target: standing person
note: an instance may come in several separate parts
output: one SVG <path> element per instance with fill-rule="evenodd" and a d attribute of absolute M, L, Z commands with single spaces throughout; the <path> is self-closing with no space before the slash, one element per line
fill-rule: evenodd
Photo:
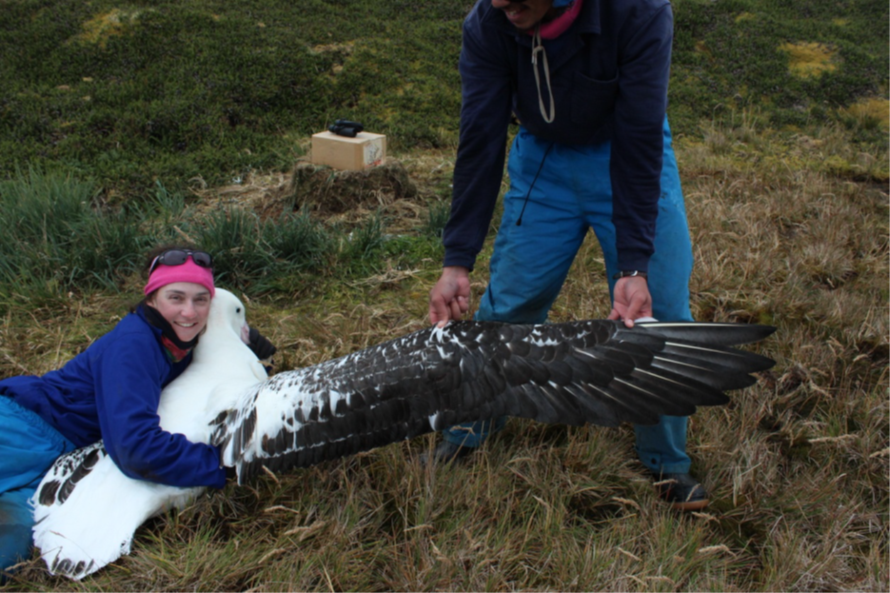
<path fill-rule="evenodd" d="M 208 444 L 189 442 L 183 435 L 166 432 L 161 428 L 157 411 L 162 389 L 182 373 L 192 360 L 192 351 L 206 325 L 214 290 L 211 255 L 188 246 L 165 246 L 150 253 L 144 299 L 112 329 L 61 368 L 41 376 L 15 376 L 0 381 L 0 509 L 0 571 L 31 554 L 33 517 L 28 501 L 58 456 L 102 439 L 111 458 L 128 477 L 181 487 L 224 487 L 227 473 L 220 465 L 218 448 Z M 261 359 L 272 355 L 276 348 L 254 330 L 250 331 L 251 347 Z"/>
<path fill-rule="evenodd" d="M 612 300 L 610 319 L 622 319 L 630 327 L 636 319 L 653 316 L 662 321 L 691 320 L 688 285 L 692 267 L 692 252 L 682 193 L 666 115 L 673 18 L 668 0 L 478 0 L 464 23 L 459 67 L 462 79 L 462 103 L 459 148 L 454 172 L 452 212 L 443 236 L 445 255 L 443 273 L 430 293 L 429 314 L 433 324 L 459 318 L 469 310 L 470 275 L 486 235 L 501 185 L 508 126 L 512 113 L 521 122 L 507 161 L 510 185 L 503 201 L 504 211 L 490 264 L 490 281 L 475 316 L 479 320 L 519 323 L 543 323 L 562 286 L 571 264 L 589 228 L 593 228 L 603 252 Z M 683 511 L 707 506 L 708 494 L 689 473 L 691 460 L 685 452 L 687 423 L 685 417 L 664 417 L 656 427 L 635 426 L 637 453 L 656 481 L 660 497 Z M 455 459 L 471 452 L 504 423 L 502 419 L 493 423 L 472 423 L 451 428 L 433 454 L 435 460 Z"/>

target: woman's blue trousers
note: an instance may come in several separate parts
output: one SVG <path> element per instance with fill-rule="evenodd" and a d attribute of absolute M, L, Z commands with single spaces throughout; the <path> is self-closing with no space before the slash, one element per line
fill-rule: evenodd
<path fill-rule="evenodd" d="M 43 477 L 59 456 L 74 449 L 74 445 L 35 413 L 20 406 L 7 396 L 0 395 L 0 469 L 0 572 L 22 560 L 30 557 L 32 543 L 33 511 L 29 501 Z"/>

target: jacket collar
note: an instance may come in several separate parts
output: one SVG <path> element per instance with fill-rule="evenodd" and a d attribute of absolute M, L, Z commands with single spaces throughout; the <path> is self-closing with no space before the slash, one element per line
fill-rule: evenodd
<path fill-rule="evenodd" d="M 602 0 L 585 0 L 577 19 L 563 35 L 568 36 L 575 34 L 601 34 L 601 21 L 600 17 Z M 515 37 L 520 44 L 531 47 L 531 36 L 517 30 L 507 19 L 501 10 L 493 8 L 489 0 L 479 0 L 484 11 L 480 20 L 483 25 L 493 27 L 499 31 Z"/>

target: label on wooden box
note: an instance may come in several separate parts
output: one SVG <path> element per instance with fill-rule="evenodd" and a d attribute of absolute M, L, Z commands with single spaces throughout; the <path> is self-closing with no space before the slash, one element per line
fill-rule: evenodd
<path fill-rule="evenodd" d="M 361 132 L 355 137 L 340 136 L 327 131 L 312 135 L 311 160 L 312 164 L 329 166 L 341 170 L 361 170 L 378 165 L 386 158 L 386 135 Z"/>

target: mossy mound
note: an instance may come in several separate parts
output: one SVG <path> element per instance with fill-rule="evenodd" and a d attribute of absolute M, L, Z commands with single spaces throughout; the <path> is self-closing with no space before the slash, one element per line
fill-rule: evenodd
<path fill-rule="evenodd" d="M 360 208 L 371 210 L 391 205 L 397 200 L 412 199 L 418 197 L 418 190 L 405 168 L 398 160 L 388 158 L 381 165 L 361 171 L 339 171 L 323 166 L 318 166 L 305 162 L 299 162 L 294 169 L 290 184 L 285 199 L 292 200 L 296 210 L 306 209 L 314 214 L 323 215 L 341 214 Z"/>

